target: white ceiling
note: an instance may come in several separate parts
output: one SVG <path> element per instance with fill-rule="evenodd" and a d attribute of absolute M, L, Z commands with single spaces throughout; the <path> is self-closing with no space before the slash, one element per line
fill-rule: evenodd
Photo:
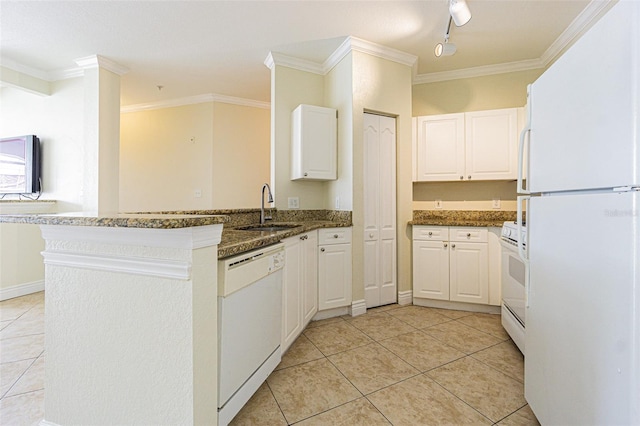
<path fill-rule="evenodd" d="M 539 67 L 549 63 L 607 4 L 608 0 L 466 0 L 474 17 L 463 27 L 452 26 L 450 41 L 457 45 L 457 53 L 452 57 L 434 58 L 433 45 L 443 40 L 449 15 L 446 0 L 395 1 L 47 1 L 18 1 L 0 0 L 0 65 L 47 79 L 53 79 L 63 71 L 77 67 L 75 59 L 98 54 L 129 69 L 122 79 L 122 106 L 208 94 L 216 94 L 270 102 L 270 70 L 263 64 L 270 50 L 321 64 L 349 35 L 411 54 L 418 58 L 415 81 L 450 78 L 454 71 L 464 70 L 485 73 L 501 70 Z"/>

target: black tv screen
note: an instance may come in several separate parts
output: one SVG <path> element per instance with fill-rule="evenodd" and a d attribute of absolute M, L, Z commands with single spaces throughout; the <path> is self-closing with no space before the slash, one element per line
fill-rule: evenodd
<path fill-rule="evenodd" d="M 38 137 L 34 135 L 27 135 L 0 139 L 0 194 L 30 194 L 40 192 L 40 173 L 41 169 L 40 162 L 40 143 Z"/>

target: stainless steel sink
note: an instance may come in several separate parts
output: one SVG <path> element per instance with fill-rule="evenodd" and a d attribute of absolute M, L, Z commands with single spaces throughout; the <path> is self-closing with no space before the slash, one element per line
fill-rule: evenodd
<path fill-rule="evenodd" d="M 274 232 L 283 231 L 298 227 L 299 225 L 275 225 L 271 226 L 261 225 L 250 225 L 252 226 L 242 227 L 237 229 L 242 231 L 265 232 Z"/>

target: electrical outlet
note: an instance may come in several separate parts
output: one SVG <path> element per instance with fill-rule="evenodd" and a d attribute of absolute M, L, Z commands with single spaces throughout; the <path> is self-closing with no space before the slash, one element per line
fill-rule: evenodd
<path fill-rule="evenodd" d="M 298 209 L 299 207 L 299 198 L 297 197 L 288 197 L 288 208 L 291 209 Z"/>
<path fill-rule="evenodd" d="M 443 200 L 435 200 L 435 208 L 437 209 L 441 209 L 443 208 L 442 201 Z"/>
<path fill-rule="evenodd" d="M 493 199 L 492 202 L 492 208 L 495 209 L 500 209 L 501 207 L 501 203 L 500 199 Z"/>
<path fill-rule="evenodd" d="M 195 189 L 194 192 L 194 197 L 196 198 L 200 198 L 202 197 L 202 193 L 201 189 Z"/>

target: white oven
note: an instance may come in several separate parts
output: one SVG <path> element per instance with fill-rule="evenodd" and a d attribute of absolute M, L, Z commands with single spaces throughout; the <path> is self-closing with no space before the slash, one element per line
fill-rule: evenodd
<path fill-rule="evenodd" d="M 520 238 L 518 238 L 518 226 L 513 222 L 505 222 L 503 226 L 501 239 L 502 251 L 502 325 L 523 354 L 525 353 L 525 314 L 526 292 L 525 288 L 527 269 L 525 264 L 520 257 L 518 251 L 518 241 L 526 241 L 526 228 L 522 226 Z M 526 250 L 526 244 L 523 249 Z"/>

